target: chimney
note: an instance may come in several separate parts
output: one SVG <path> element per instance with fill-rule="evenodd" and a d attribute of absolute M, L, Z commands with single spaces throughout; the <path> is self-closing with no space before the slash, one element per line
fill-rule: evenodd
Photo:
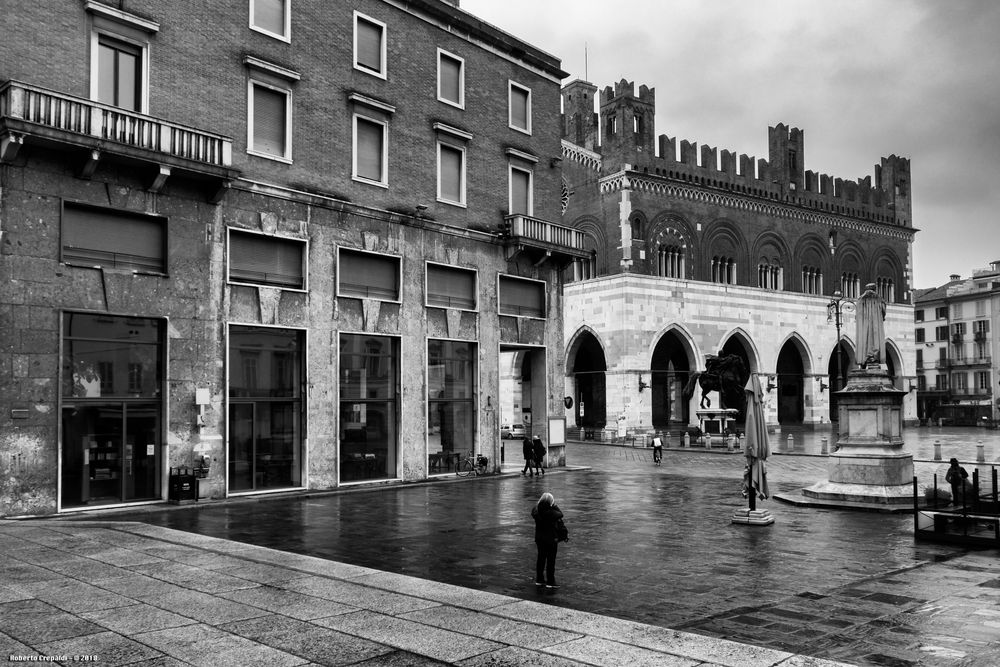
<path fill-rule="evenodd" d="M 960 280 L 960 275 L 958 274 L 951 274 L 949 278 L 950 281 L 956 281 Z"/>

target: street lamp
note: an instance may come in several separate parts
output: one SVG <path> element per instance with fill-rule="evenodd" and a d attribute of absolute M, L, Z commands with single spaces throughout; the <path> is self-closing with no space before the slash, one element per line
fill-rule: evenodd
<path fill-rule="evenodd" d="M 842 351 L 841 338 L 842 316 L 844 312 L 852 312 L 855 308 L 854 302 L 848 299 L 844 298 L 841 291 L 838 290 L 833 293 L 833 297 L 827 305 L 828 316 L 826 321 L 835 323 L 836 333 L 836 375 L 831 392 L 831 396 L 842 387 L 843 383 L 842 366 Z"/>

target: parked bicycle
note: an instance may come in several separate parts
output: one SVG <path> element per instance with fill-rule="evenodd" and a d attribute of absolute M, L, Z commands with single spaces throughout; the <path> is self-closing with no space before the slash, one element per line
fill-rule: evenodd
<path fill-rule="evenodd" d="M 487 474 L 488 458 L 482 455 L 478 455 L 473 450 L 460 464 L 456 470 L 456 474 L 461 477 L 466 477 L 474 474 L 477 476 Z"/>

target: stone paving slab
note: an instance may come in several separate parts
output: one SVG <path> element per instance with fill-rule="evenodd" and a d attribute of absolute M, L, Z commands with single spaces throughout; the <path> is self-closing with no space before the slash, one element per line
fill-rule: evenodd
<path fill-rule="evenodd" d="M 310 557 L 286 554 L 211 537 L 190 540 L 191 534 L 142 524 L 49 521 L 0 523 L 0 649 L 6 656 L 96 656 L 96 665 L 200 665 L 215 667 L 297 667 L 301 665 L 357 665 L 391 667 L 450 664 L 561 667 L 572 665 L 722 665 L 756 667 L 833 664 L 801 656 L 513 598 Z M 80 546 L 94 557 L 115 549 L 120 566 L 89 558 L 103 577 L 89 581 L 80 567 L 53 569 L 31 563 L 33 552 L 54 568 L 76 561 Z M 150 562 L 126 557 L 132 550 L 156 557 Z M 213 556 L 232 566 L 221 573 Z M 204 585 L 209 577 L 217 577 L 222 585 Z"/>

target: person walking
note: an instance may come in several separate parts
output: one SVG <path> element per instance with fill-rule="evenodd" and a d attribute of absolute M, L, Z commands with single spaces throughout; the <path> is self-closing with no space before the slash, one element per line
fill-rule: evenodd
<path fill-rule="evenodd" d="M 545 456 L 547 451 L 539 436 L 537 434 L 533 436 L 532 442 L 533 460 L 536 474 L 541 475 L 545 475 L 543 465 Z"/>
<path fill-rule="evenodd" d="M 536 573 L 535 584 L 550 589 L 557 589 L 554 573 L 560 532 L 559 528 L 562 521 L 563 514 L 556 504 L 552 493 L 544 492 L 533 508 L 531 514 L 535 522 L 535 531 L 534 538 L 537 548 Z"/>
<path fill-rule="evenodd" d="M 527 435 L 523 438 L 522 445 L 523 455 L 525 460 L 525 464 L 522 470 L 522 475 L 534 476 L 533 464 L 534 462 L 534 450 L 532 440 Z"/>
<path fill-rule="evenodd" d="M 950 466 L 947 471 L 945 479 L 951 485 L 952 493 L 952 504 L 957 507 L 960 503 L 964 506 L 966 501 L 965 486 L 968 477 L 968 473 L 964 467 L 960 466 L 957 458 L 950 458 Z"/>

